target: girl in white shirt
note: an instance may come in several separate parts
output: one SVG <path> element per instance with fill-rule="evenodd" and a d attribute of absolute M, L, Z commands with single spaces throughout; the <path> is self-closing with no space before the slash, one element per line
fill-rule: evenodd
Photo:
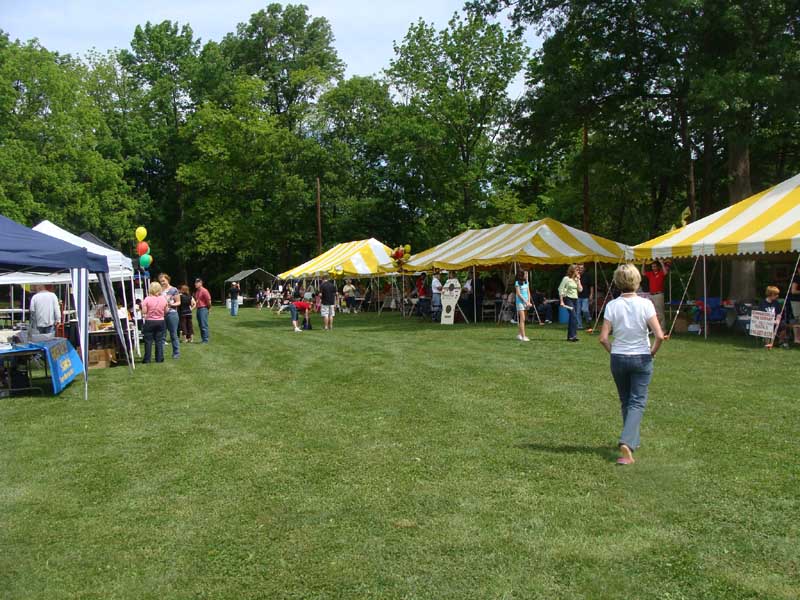
<path fill-rule="evenodd" d="M 619 441 L 620 457 L 616 462 L 624 466 L 634 463 L 633 453 L 640 445 L 640 425 L 647 401 L 649 384 L 653 373 L 653 360 L 664 338 L 653 303 L 636 295 L 641 279 L 639 271 L 631 263 L 619 266 L 614 274 L 613 281 L 622 294 L 607 304 L 604 313 L 604 318 L 599 341 L 611 355 L 611 371 L 618 390 L 622 410 L 623 428 Z M 651 349 L 648 329 L 654 333 L 654 342 Z M 613 343 L 608 340 L 613 331 Z"/>

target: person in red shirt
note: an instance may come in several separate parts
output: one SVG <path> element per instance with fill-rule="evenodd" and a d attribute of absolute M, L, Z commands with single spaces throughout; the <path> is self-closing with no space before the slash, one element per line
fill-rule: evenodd
<path fill-rule="evenodd" d="M 665 282 L 666 276 L 669 271 L 669 265 L 659 260 L 654 260 L 650 265 L 650 270 L 644 272 L 644 276 L 647 280 L 649 285 L 648 289 L 655 308 L 659 323 L 663 330 L 665 326 L 664 311 L 664 300 Z"/>
<path fill-rule="evenodd" d="M 201 339 L 202 343 L 209 343 L 209 334 L 208 317 L 211 306 L 211 297 L 209 291 L 204 287 L 202 278 L 196 278 L 195 285 L 196 290 L 195 295 L 197 319 L 201 334 Z"/>
<path fill-rule="evenodd" d="M 304 316 L 304 322 L 307 322 L 312 307 L 311 303 L 300 299 L 297 295 L 293 301 L 281 307 L 278 312 L 280 313 L 287 307 L 290 312 L 294 332 L 301 332 L 302 330 L 298 325 L 298 315 L 301 310 Z"/>

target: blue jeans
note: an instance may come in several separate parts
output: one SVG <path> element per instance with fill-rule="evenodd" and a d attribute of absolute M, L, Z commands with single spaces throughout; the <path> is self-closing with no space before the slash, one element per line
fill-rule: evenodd
<path fill-rule="evenodd" d="M 234 299 L 231 299 L 230 312 L 231 316 L 237 316 L 238 314 L 238 310 L 239 306 L 238 302 L 238 298 Z"/>
<path fill-rule="evenodd" d="M 580 298 L 580 296 L 577 300 L 576 316 L 577 320 L 577 327 L 582 330 L 584 327 L 583 319 L 585 314 L 586 323 L 591 323 L 591 316 L 589 308 L 589 298 Z"/>
<path fill-rule="evenodd" d="M 442 307 L 441 294 L 434 293 L 432 294 L 431 313 L 432 321 L 439 322 L 441 317 Z"/>
<path fill-rule="evenodd" d="M 567 339 L 577 338 L 577 299 L 565 297 L 564 300 L 565 305 L 572 308 L 572 310 L 568 310 L 568 324 Z"/>
<path fill-rule="evenodd" d="M 201 341 L 205 343 L 209 341 L 209 333 L 208 316 L 209 310 L 206 306 L 201 308 L 197 308 L 197 320 L 201 335 Z"/>
<path fill-rule="evenodd" d="M 169 333 L 172 349 L 172 354 L 174 358 L 180 355 L 180 342 L 178 330 L 180 318 L 177 310 L 173 310 L 165 315 L 166 328 Z"/>
<path fill-rule="evenodd" d="M 626 444 L 632 451 L 640 446 L 640 426 L 647 401 L 649 384 L 652 378 L 653 370 L 653 360 L 651 354 L 637 355 L 629 355 L 611 354 L 611 372 L 618 390 L 620 400 L 623 423 L 623 429 L 619 440 L 619 444 Z"/>
<path fill-rule="evenodd" d="M 164 362 L 163 350 L 165 339 L 165 323 L 162 319 L 157 321 L 145 321 L 143 327 L 142 331 L 145 348 L 143 360 L 144 364 L 151 362 L 152 353 L 152 349 L 155 344 L 155 362 Z"/>

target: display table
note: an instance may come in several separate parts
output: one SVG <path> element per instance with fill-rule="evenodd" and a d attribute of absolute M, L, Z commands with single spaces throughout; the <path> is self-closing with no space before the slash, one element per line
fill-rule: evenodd
<path fill-rule="evenodd" d="M 11 348 L 0 349 L 0 395 L 9 396 L 14 393 L 30 391 L 42 393 L 42 389 L 32 385 L 30 363 L 34 356 L 42 354 L 42 350 L 34 345 L 18 345 Z"/>
<path fill-rule="evenodd" d="M 37 356 L 43 356 L 45 377 L 50 377 L 54 394 L 58 394 L 79 374 L 83 372 L 83 363 L 72 345 L 65 338 L 54 338 L 54 339 L 17 345 L 9 349 L 0 349 L 0 373 L 3 384 L 0 390 L 10 394 L 22 391 L 30 391 L 43 392 L 42 387 L 32 386 L 30 361 Z M 26 385 L 15 385 L 15 374 L 18 378 L 21 374 L 25 378 L 24 382 L 17 379 L 16 384 L 23 383 Z M 20 369 L 21 364 L 25 369 Z"/>
<path fill-rule="evenodd" d="M 9 323 L 22 321 L 26 320 L 28 310 L 21 308 L 4 308 L 0 310 L 0 322 Z"/>

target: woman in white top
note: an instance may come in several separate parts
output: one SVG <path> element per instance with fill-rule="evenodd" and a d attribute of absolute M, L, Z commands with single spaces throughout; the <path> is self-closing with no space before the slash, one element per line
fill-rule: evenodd
<path fill-rule="evenodd" d="M 639 271 L 631 263 L 617 267 L 612 281 L 623 294 L 607 304 L 599 341 L 611 355 L 611 372 L 617 387 L 621 404 L 623 428 L 619 441 L 620 455 L 617 464 L 626 465 L 634 463 L 633 453 L 640 444 L 640 425 L 647 401 L 649 384 L 653 373 L 653 360 L 664 338 L 653 303 L 636 295 L 641 279 Z M 651 349 L 648 328 L 653 332 L 655 339 Z M 613 343 L 608 341 L 613 331 Z"/>

